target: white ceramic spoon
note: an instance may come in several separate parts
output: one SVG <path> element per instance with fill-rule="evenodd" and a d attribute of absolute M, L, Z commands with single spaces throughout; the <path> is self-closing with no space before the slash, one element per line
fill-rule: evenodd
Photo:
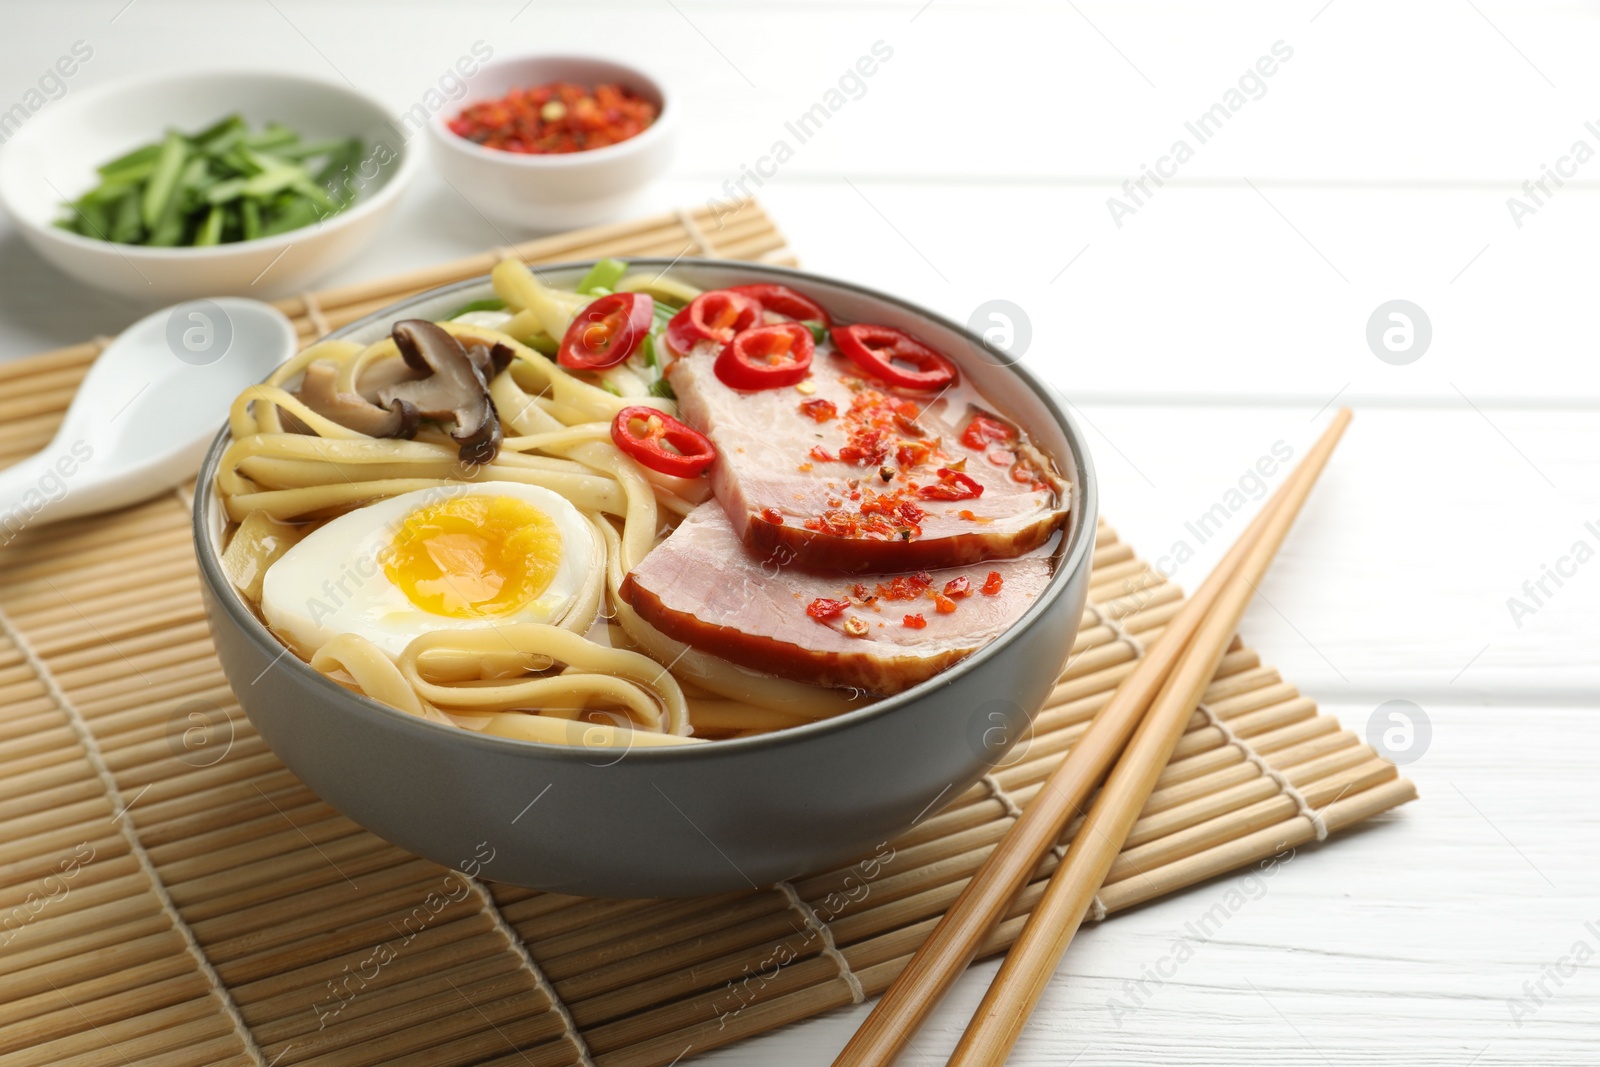
<path fill-rule="evenodd" d="M 151 314 L 122 333 L 100 355 L 83 380 L 51 445 L 0 473 L 0 544 L 6 544 L 24 527 L 113 509 L 158 495 L 194 476 L 205 448 L 225 420 L 231 400 L 244 388 L 261 380 L 296 351 L 296 331 L 288 319 L 271 305 L 243 298 L 223 297 L 189 302 Z"/>

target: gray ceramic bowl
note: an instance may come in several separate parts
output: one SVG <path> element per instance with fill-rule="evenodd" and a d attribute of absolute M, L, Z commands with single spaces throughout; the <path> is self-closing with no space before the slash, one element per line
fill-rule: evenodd
<path fill-rule="evenodd" d="M 1084 440 L 1053 392 L 1024 368 L 1007 365 L 964 328 L 901 300 L 854 285 L 768 265 L 684 260 L 672 265 L 673 274 L 703 288 L 767 281 L 790 284 L 818 299 L 844 321 L 871 321 L 907 329 L 951 356 L 990 399 L 1021 422 L 1060 463 L 1076 494 L 1056 572 L 1045 591 L 1015 626 L 967 660 L 906 692 L 843 716 L 764 736 L 694 746 L 609 752 L 488 737 L 422 721 L 345 690 L 296 658 L 258 621 L 229 583 L 219 564 L 221 518 L 212 485 L 227 433 L 220 434 L 204 462 L 195 499 L 195 535 L 209 620 L 223 669 L 252 724 L 284 763 L 331 805 L 376 835 L 454 869 L 491 853 L 486 878 L 562 893 L 618 897 L 680 896 L 760 886 L 867 854 L 955 797 L 1005 758 L 1052 687 L 1076 635 L 1087 592 L 1097 511 L 1095 480 Z M 384 336 L 397 318 L 436 317 L 491 292 L 484 279 L 430 291 L 346 327 L 334 335 L 365 342 Z M 581 263 L 540 270 L 554 284 L 574 285 L 591 264 Z M 640 260 L 645 269 L 667 269 L 668 261 Z"/>

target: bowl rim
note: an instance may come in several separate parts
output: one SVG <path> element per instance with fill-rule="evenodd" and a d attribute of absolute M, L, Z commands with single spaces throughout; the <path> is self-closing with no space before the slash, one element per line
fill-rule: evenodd
<path fill-rule="evenodd" d="M 841 714 L 751 737 L 727 739 L 704 745 L 627 747 L 625 758 L 658 761 L 730 758 L 747 753 L 796 744 L 905 710 L 995 656 L 1061 596 L 1081 567 L 1091 563 L 1098 513 L 1098 483 L 1082 432 L 1070 415 L 1065 398 L 1030 369 L 1015 362 L 996 366 L 997 372 L 1016 373 L 1057 422 L 1072 453 L 1074 507 L 1081 519 L 1062 551 L 1049 583 L 1025 612 L 995 639 L 962 660 L 909 689 Z M 433 736 L 506 754 L 519 748 L 538 756 L 592 764 L 595 754 L 584 747 L 486 735 L 422 719 L 345 688 L 299 659 L 247 608 L 221 568 L 220 554 L 211 543 L 208 514 L 215 491 L 216 468 L 230 440 L 230 428 L 225 421 L 203 459 L 193 496 L 192 529 L 201 574 L 232 621 L 266 654 L 291 661 L 287 669 L 298 670 L 303 680 L 362 716 L 381 716 L 375 727 L 408 731 L 423 730 Z M 969 328 L 906 299 L 858 283 L 782 266 L 725 259 L 638 257 L 627 260 L 632 265 L 665 269 L 684 263 L 757 273 L 777 283 L 820 282 L 895 306 L 963 336 L 974 349 L 985 347 L 984 341 Z M 420 292 L 343 326 L 326 336 L 343 336 L 396 315 L 398 309 L 489 282 L 486 275 Z M 599 261 L 591 259 L 536 265 L 540 271 L 580 271 Z"/>
<path fill-rule="evenodd" d="M 391 177 L 370 196 L 358 198 L 350 207 L 313 224 L 272 236 L 205 247 L 155 247 L 96 240 L 38 221 L 16 207 L 7 193 L 6 172 L 15 165 L 15 153 L 5 149 L 48 136 L 50 122 L 60 117 L 52 113 L 38 116 L 0 147 L 0 204 L 15 225 L 33 235 L 80 249 L 142 259 L 147 262 L 196 260 L 243 257 L 309 240 L 314 233 L 341 228 L 379 211 L 400 195 L 421 165 L 421 152 L 412 148 L 407 140 L 397 138 L 389 142 L 394 149 L 397 164 Z M 334 92 L 368 106 L 376 118 L 393 127 L 387 107 L 379 98 L 354 87 L 325 77 L 257 67 L 236 68 L 211 66 L 181 72 L 133 75 L 90 86 L 72 96 L 74 106 L 87 108 L 110 96 L 167 85 L 180 85 L 212 79 L 262 79 Z"/>
<path fill-rule="evenodd" d="M 504 68 L 523 63 L 556 61 L 598 65 L 627 71 L 640 81 L 653 87 L 661 99 L 660 110 L 650 127 L 631 138 L 602 147 L 569 153 L 519 153 L 484 147 L 456 134 L 448 128 L 448 120 L 471 102 L 471 95 L 430 116 L 427 124 L 436 144 L 474 160 L 528 170 L 561 170 L 601 165 L 629 154 L 643 151 L 666 136 L 677 115 L 676 95 L 666 80 L 652 70 L 606 56 L 571 52 L 524 52 L 491 58 L 480 66 L 475 78 L 495 68 Z"/>

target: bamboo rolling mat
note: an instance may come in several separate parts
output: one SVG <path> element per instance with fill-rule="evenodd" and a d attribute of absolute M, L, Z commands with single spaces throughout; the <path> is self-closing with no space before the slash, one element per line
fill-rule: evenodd
<path fill-rule="evenodd" d="M 210 646 L 189 537 L 188 496 L 181 492 L 107 516 L 19 533 L 0 560 L 0 1065 L 452 1065 L 656 1067 L 882 992 L 1131 665 L 1177 610 L 1182 596 L 1103 523 L 1097 533 L 1090 607 L 1066 670 L 1027 740 L 979 784 L 859 862 L 763 890 L 684 900 L 599 901 L 524 890 L 450 873 L 366 833 L 321 802 L 273 757 L 233 701 Z M 1099 896 L 1095 919 L 1323 837 L 1415 797 L 1413 785 L 1236 640 Z M 754 203 L 720 219 L 694 212 L 544 239 L 510 250 L 533 262 L 599 256 L 705 254 L 788 263 L 783 238 Z M 101 341 L 0 366 L 0 464 L 43 446 Z M 486 272 L 504 249 L 404 279 L 284 300 L 306 340 L 420 289 Z M 1010 943 L 1043 886 L 1037 878 L 984 948 L 990 954 Z"/>

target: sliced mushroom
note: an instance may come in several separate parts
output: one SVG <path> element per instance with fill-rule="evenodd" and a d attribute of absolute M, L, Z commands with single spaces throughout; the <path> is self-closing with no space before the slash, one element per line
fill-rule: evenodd
<path fill-rule="evenodd" d="M 465 348 L 469 358 L 486 382 L 490 382 L 513 361 L 514 354 L 511 348 L 503 343 L 497 341 L 491 348 L 480 344 L 475 344 Z"/>
<path fill-rule="evenodd" d="M 412 438 L 420 425 L 418 408 L 403 399 L 385 399 L 383 406 L 372 404 L 359 394 L 341 392 L 337 390 L 338 364 L 327 360 L 314 360 L 305 369 L 294 395 L 311 410 L 345 427 L 373 437 Z M 309 432 L 306 427 L 289 413 L 284 411 L 280 421 L 293 432 Z"/>
<path fill-rule="evenodd" d="M 421 417 L 455 424 L 450 436 L 458 445 L 461 462 L 479 464 L 490 462 L 497 454 L 502 435 L 499 419 L 488 391 L 488 378 L 479 369 L 478 362 L 456 338 L 432 322 L 415 319 L 396 323 L 391 334 L 405 362 L 416 370 L 428 372 L 427 377 L 395 383 L 379 390 L 379 401 L 387 405 L 399 401 L 413 405 Z M 485 354 L 484 361 L 492 368 L 496 357 L 492 351 Z"/>

